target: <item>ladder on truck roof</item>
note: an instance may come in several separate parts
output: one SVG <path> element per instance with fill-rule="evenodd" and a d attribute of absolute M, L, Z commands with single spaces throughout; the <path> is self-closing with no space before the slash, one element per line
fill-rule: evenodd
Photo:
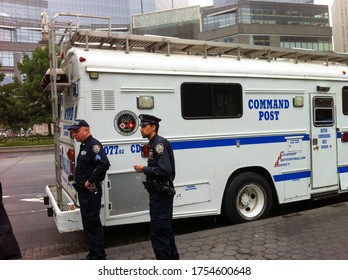
<path fill-rule="evenodd" d="M 239 60 L 243 58 L 260 59 L 266 59 L 270 62 L 279 58 L 292 59 L 296 64 L 300 61 L 306 62 L 315 61 L 323 62 L 328 65 L 331 62 L 348 64 L 348 55 L 331 52 L 322 52 L 300 49 L 288 49 L 276 47 L 259 46 L 242 44 L 217 42 L 175 38 L 171 37 L 151 36 L 105 32 L 92 30 L 76 30 L 69 43 L 73 46 L 85 47 L 86 51 L 90 48 L 99 48 L 121 50 L 126 52 L 135 51 L 157 52 L 164 53 L 169 56 L 174 53 L 185 53 L 189 55 L 202 55 L 205 59 L 209 56 L 228 56 L 235 57 Z"/>
<path fill-rule="evenodd" d="M 102 17 L 78 14 L 60 13 L 55 16 L 52 20 L 51 28 L 56 40 L 60 46 L 63 53 L 72 46 L 83 47 L 87 50 L 91 48 L 109 49 L 122 50 L 128 53 L 132 51 L 141 51 L 162 53 L 169 55 L 176 53 L 184 53 L 190 55 L 201 55 L 206 58 L 210 56 L 229 56 L 234 57 L 239 60 L 243 58 L 260 59 L 265 59 L 270 62 L 280 58 L 292 60 L 296 63 L 300 61 L 305 62 L 322 62 L 328 65 L 331 63 L 339 63 L 348 64 L 348 55 L 343 53 L 328 52 L 324 52 L 302 49 L 289 49 L 277 47 L 261 46 L 252 45 L 188 39 L 181 39 L 177 38 L 152 35 L 141 35 L 118 33 L 113 30 L 110 17 Z M 101 31 L 94 29 L 84 29 L 80 23 L 82 18 L 98 19 L 107 21 L 103 26 L 108 26 Z M 67 23 L 57 21 L 62 17 L 75 18 L 75 25 L 71 21 Z"/>

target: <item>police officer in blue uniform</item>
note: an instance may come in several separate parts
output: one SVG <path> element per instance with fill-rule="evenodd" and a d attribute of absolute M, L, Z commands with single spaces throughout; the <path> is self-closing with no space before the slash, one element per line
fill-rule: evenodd
<path fill-rule="evenodd" d="M 89 253 L 85 258 L 91 260 L 106 259 L 103 228 L 100 219 L 101 200 L 102 194 L 101 182 L 103 181 L 110 166 L 109 161 L 100 142 L 96 139 L 92 137 L 88 123 L 85 120 L 77 119 L 69 129 L 76 141 L 81 142 L 80 149 L 77 159 L 77 164 L 75 168 L 74 181 L 75 181 L 74 186 L 78 192 L 78 196 L 83 226 L 86 237 L 89 244 Z"/>
<path fill-rule="evenodd" d="M 152 246 L 157 260 L 179 260 L 179 255 L 176 247 L 173 229 L 173 200 L 175 192 L 173 181 L 175 177 L 175 163 L 173 151 L 170 142 L 166 139 L 158 135 L 159 123 L 162 120 L 152 115 L 141 114 L 139 117 L 141 121 L 141 133 L 143 137 L 149 139 L 148 147 L 149 151 L 148 158 L 148 166 L 139 165 L 135 165 L 134 168 L 138 173 L 143 172 L 146 176 L 146 180 L 144 184 L 149 194 L 150 222 L 150 235 Z"/>

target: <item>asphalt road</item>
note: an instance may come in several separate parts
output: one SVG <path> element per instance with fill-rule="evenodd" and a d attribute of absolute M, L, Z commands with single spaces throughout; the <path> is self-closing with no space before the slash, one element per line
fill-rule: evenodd
<path fill-rule="evenodd" d="M 82 232 L 78 232 L 63 234 L 58 232 L 53 218 L 47 216 L 46 207 L 43 203 L 43 196 L 45 196 L 45 186 L 55 182 L 54 175 L 54 157 L 52 149 L 51 151 L 32 151 L 8 153 L 0 153 L 0 178 L 3 188 L 3 200 L 6 211 L 10 219 L 13 229 L 15 235 L 22 251 L 32 248 L 47 246 L 53 246 L 69 242 L 85 240 Z"/>
<path fill-rule="evenodd" d="M 32 151 L 4 153 L 0 152 L 0 178 L 3 188 L 3 202 L 22 252 L 24 259 L 39 259 L 71 254 L 86 251 L 87 245 L 83 232 L 59 233 L 57 229 L 53 218 L 47 216 L 46 207 L 42 202 L 45 195 L 45 186 L 55 182 L 54 173 L 54 156 L 52 150 L 45 151 Z M 106 246 L 111 247 L 135 243 L 148 240 L 148 223 L 131 225 L 117 226 L 105 228 Z M 209 217 L 175 220 L 174 225 L 176 235 L 220 227 L 228 225 L 222 217 Z M 320 201 L 306 201 L 277 206 L 272 209 L 271 216 L 277 216 L 306 210 L 337 203 L 348 200 L 348 193 L 339 197 Z"/>
<path fill-rule="evenodd" d="M 54 157 L 53 150 L 45 150 L 43 151 L 28 151 L 0 152 L 0 178 L 3 188 L 3 199 L 6 210 L 12 224 L 13 230 L 21 249 L 24 259 L 37 259 L 46 258 L 86 251 L 87 245 L 83 231 L 68 233 L 59 233 L 56 227 L 53 217 L 47 217 L 46 207 L 43 203 L 43 197 L 46 195 L 45 190 L 46 185 L 55 183 L 54 172 Z M 148 223 L 141 223 L 141 224 L 118 226 L 105 228 L 106 246 L 111 247 L 148 240 Z M 215 217 L 202 217 L 204 218 L 188 219 L 177 221 L 177 234 L 183 233 L 216 227 L 219 226 Z"/>

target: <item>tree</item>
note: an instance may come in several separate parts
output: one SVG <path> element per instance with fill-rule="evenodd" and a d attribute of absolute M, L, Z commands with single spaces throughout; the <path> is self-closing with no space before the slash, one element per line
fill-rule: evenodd
<path fill-rule="evenodd" d="M 4 80 L 5 76 L 5 74 L 0 72 L 0 83 Z M 0 70 L 2 66 L 0 63 Z"/>
<path fill-rule="evenodd" d="M 16 76 L 10 84 L 0 85 L 0 123 L 15 130 L 22 127 L 26 128 L 31 126 L 36 123 L 51 123 L 52 118 L 51 109 L 50 94 L 44 93 L 40 84 L 42 78 L 49 67 L 49 51 L 47 47 L 38 47 L 30 54 L 24 54 L 24 57 L 21 63 L 18 63 L 18 67 L 23 77 L 23 81 L 21 83 Z M 4 74 L 0 73 L 0 83 L 4 78 Z"/>
<path fill-rule="evenodd" d="M 21 95 L 21 84 L 16 77 L 13 79 L 13 83 L 3 84 L 5 85 L 0 85 L 0 123 L 3 127 L 8 128 L 18 129 L 25 124 L 25 120 L 22 118 L 21 113 L 23 109 L 25 103 Z M 0 83 L 5 79 L 5 73 L 0 73 Z"/>
<path fill-rule="evenodd" d="M 0 114 L 1 118 L 0 121 L 2 125 L 6 128 L 10 128 L 14 130 L 18 130 L 22 127 L 27 127 L 27 120 L 22 112 L 25 112 L 26 102 L 25 97 L 21 93 L 21 84 L 17 77 L 14 77 L 13 82 L 0 86 Z"/>
<path fill-rule="evenodd" d="M 21 95 L 25 98 L 26 104 L 25 110 L 23 113 L 27 121 L 28 125 L 32 125 L 36 123 L 50 123 L 52 118 L 51 109 L 50 95 L 43 92 L 40 83 L 41 80 L 44 75 L 49 67 L 49 51 L 47 47 L 37 47 L 32 53 L 31 57 L 26 53 L 23 58 L 22 63 L 18 63 L 18 67 L 21 72 L 23 76 L 23 82 L 21 88 Z"/>

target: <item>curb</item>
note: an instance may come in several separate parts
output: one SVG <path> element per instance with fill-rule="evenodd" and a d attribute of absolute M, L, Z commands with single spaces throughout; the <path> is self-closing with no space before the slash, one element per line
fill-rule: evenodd
<path fill-rule="evenodd" d="M 23 146 L 5 147 L 0 147 L 0 154 L 3 153 L 7 153 L 22 152 L 35 151 L 39 151 L 54 150 L 54 145 L 40 145 L 36 146 Z"/>

